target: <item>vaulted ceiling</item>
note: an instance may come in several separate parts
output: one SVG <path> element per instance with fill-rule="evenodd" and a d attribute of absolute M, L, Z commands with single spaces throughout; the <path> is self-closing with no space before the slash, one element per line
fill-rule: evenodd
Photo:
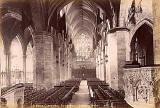
<path fill-rule="evenodd" d="M 2 3 L 0 13 L 2 17 L 1 18 L 1 23 L 2 33 L 3 37 L 7 39 L 10 38 L 11 40 L 18 34 L 20 34 L 24 40 L 29 39 L 31 39 L 31 35 L 27 32 L 28 26 L 32 27 L 35 32 L 44 31 L 50 31 L 52 26 L 57 32 L 61 32 L 63 30 L 72 38 L 76 38 L 74 37 L 79 36 L 83 33 L 91 37 L 95 37 L 97 36 L 96 31 L 97 25 L 100 24 L 103 19 L 103 13 L 106 17 L 110 22 L 110 23 L 112 27 L 114 15 L 115 16 L 116 16 L 114 20 L 118 20 L 119 16 L 120 0 L 3 0 L 4 2 Z M 118 26 L 118 22 L 116 22 L 116 26 Z"/>

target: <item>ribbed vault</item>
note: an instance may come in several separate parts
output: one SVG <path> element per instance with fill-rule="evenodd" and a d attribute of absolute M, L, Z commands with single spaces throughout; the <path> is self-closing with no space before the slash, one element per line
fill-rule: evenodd
<path fill-rule="evenodd" d="M 64 14 L 65 12 L 66 18 L 66 23 L 68 31 L 70 34 L 75 46 L 75 48 L 81 48 L 77 46 L 79 46 L 82 44 L 78 43 L 77 43 L 81 36 L 84 35 L 88 36 L 88 40 L 90 44 L 92 44 L 93 38 L 95 34 L 95 31 L 97 23 L 97 7 L 91 2 L 87 0 L 77 0 L 79 1 L 74 1 L 65 6 L 61 11 L 63 11 Z M 94 47 L 93 46 L 93 45 L 89 45 L 89 47 Z M 78 51 L 78 49 L 75 50 Z M 91 49 L 93 48 L 89 48 Z M 81 52 L 80 50 L 79 52 Z"/>
<path fill-rule="evenodd" d="M 23 39 L 28 41 L 32 40 L 30 33 L 26 33 L 26 29 L 28 29 L 28 27 L 32 27 L 35 33 L 36 32 L 42 31 L 46 31 L 50 32 L 52 27 L 54 28 L 56 32 L 60 32 L 65 31 L 65 32 L 69 38 L 74 39 L 82 34 L 84 34 L 91 38 L 93 41 L 93 37 L 96 41 L 96 38 L 100 35 L 97 35 L 97 31 L 96 31 L 98 26 L 102 21 L 107 19 L 109 20 L 111 25 L 110 25 L 112 28 L 113 21 L 118 21 L 119 14 L 120 0 L 3 0 L 4 2 L 1 7 L 0 12 L 1 16 L 1 22 L 3 38 L 9 39 L 12 40 L 18 33 L 22 38 Z M 104 20 L 103 18 L 103 14 L 104 14 L 106 18 Z M 116 26 L 118 26 L 118 22 L 116 22 Z M 116 19 L 113 18 L 116 16 Z M 6 31 L 11 31 L 9 32 Z"/>

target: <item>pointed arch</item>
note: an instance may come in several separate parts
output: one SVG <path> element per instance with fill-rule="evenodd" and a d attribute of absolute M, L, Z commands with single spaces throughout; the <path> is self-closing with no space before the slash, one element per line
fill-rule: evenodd
<path fill-rule="evenodd" d="M 26 55 L 26 79 L 27 83 L 32 83 L 33 81 L 33 49 L 31 41 L 30 41 L 27 46 Z"/>
<path fill-rule="evenodd" d="M 10 61 L 11 65 L 11 84 L 13 85 L 18 83 L 22 83 L 23 81 L 23 75 L 24 77 L 23 72 L 23 51 L 22 44 L 19 38 L 19 36 L 17 36 L 12 40 L 10 50 L 10 55 L 11 53 L 10 57 L 11 63 Z"/>
<path fill-rule="evenodd" d="M 154 59 L 153 42 L 153 27 L 152 23 L 148 20 L 147 21 L 146 19 L 138 23 L 136 27 L 135 27 L 131 33 L 130 42 L 130 46 L 131 50 L 130 55 L 131 59 L 134 63 L 138 63 L 141 66 L 152 66 L 154 63 Z"/>
<path fill-rule="evenodd" d="M 136 32 L 141 26 L 145 24 L 152 28 L 153 30 L 153 21 L 151 19 L 145 18 L 143 19 L 137 23 L 133 30 L 130 31 L 130 44 L 131 42 L 131 41 Z"/>

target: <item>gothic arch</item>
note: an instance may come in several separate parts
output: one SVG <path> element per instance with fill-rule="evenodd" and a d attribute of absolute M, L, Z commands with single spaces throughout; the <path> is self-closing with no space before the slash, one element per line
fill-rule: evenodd
<path fill-rule="evenodd" d="M 154 64 L 153 49 L 153 26 L 152 21 L 148 19 L 143 19 L 145 20 L 140 21 L 130 33 L 131 33 L 130 42 L 129 42 L 131 50 L 130 55 L 131 58 L 133 62 L 137 62 L 138 63 L 142 66 L 150 66 Z"/>
<path fill-rule="evenodd" d="M 30 26 L 27 28 L 29 31 L 31 36 L 33 43 L 32 41 L 32 46 L 34 46 L 34 41 L 35 43 L 34 36 L 34 30 L 32 26 Z"/>
<path fill-rule="evenodd" d="M 0 34 L 0 48 L 4 49 L 4 40 L 2 34 Z M 1 53 L 1 49 L 0 51 Z"/>
<path fill-rule="evenodd" d="M 3 58 L 4 54 L 4 50 L 5 50 L 3 37 L 4 36 L 0 35 L 0 72 L 5 70 L 3 70 L 4 68 L 3 69 L 4 62 L 3 64 L 4 60 L 4 56 Z M 0 77 L 1 79 L 1 75 Z M 3 60 L 2 61 L 2 59 L 3 59 Z"/>
<path fill-rule="evenodd" d="M 2 20 L 3 19 L 7 20 L 9 18 L 13 18 L 19 21 L 22 21 L 22 15 L 21 15 L 18 13 L 11 11 L 7 13 L 2 16 Z"/>
<path fill-rule="evenodd" d="M 26 80 L 28 83 L 32 83 L 33 81 L 33 61 L 34 63 L 33 58 L 33 49 L 31 41 L 30 41 L 27 46 L 26 55 Z"/>
<path fill-rule="evenodd" d="M 145 18 L 143 19 L 137 23 L 135 27 L 130 31 L 130 42 L 128 43 L 131 43 L 132 39 L 134 36 L 136 32 L 139 28 L 145 24 L 147 25 L 153 29 L 153 21 L 151 19 Z"/>
<path fill-rule="evenodd" d="M 23 75 L 23 67 L 24 69 L 23 64 L 23 50 L 21 41 L 19 37 L 17 36 L 12 40 L 10 48 L 11 57 L 10 55 L 11 60 L 10 58 L 11 62 L 10 60 L 11 70 L 11 84 L 16 84 L 22 82 L 23 78 L 22 75 L 23 77 L 22 73 Z"/>

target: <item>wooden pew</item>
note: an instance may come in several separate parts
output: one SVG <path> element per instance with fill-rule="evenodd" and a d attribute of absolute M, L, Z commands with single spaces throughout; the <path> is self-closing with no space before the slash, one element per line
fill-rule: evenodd
<path fill-rule="evenodd" d="M 91 93 L 91 92 L 90 91 L 92 90 L 94 95 L 93 98 L 94 99 L 91 99 L 91 94 L 90 95 L 90 100 L 91 100 L 93 101 L 91 102 L 93 105 L 104 106 L 108 106 L 112 108 L 132 108 L 124 99 L 125 96 L 124 95 L 123 91 L 119 91 L 115 90 L 110 87 L 109 86 L 108 84 L 103 81 L 101 81 L 98 79 L 88 79 L 87 83 L 88 85 L 89 93 Z"/>
<path fill-rule="evenodd" d="M 72 79 L 74 80 L 69 80 L 62 82 L 58 85 L 54 86 L 55 87 L 49 90 L 41 89 L 43 90 L 37 90 L 32 88 L 30 89 L 31 88 L 26 88 L 24 100 L 26 101 L 23 103 L 27 104 L 36 105 L 63 105 L 67 104 L 71 101 L 73 94 L 77 91 L 78 91 L 80 83 L 81 80 L 79 79 Z"/>
<path fill-rule="evenodd" d="M 65 93 L 65 96 L 61 99 L 62 101 L 62 105 L 67 105 L 72 99 L 73 94 L 75 93 L 74 88 L 75 90 L 76 86 L 73 86 L 69 91 L 66 95 Z"/>

